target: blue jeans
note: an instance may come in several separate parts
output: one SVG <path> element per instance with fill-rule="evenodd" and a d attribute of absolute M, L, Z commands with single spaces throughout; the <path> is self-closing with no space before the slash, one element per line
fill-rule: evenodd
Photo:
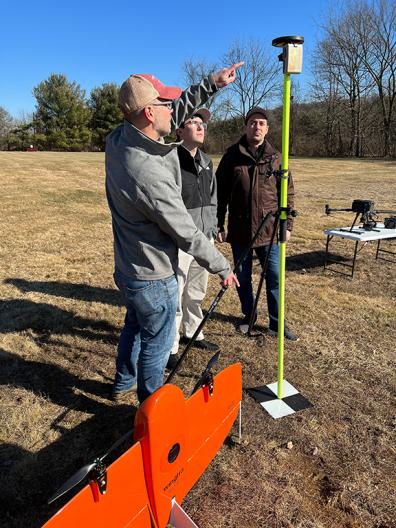
<path fill-rule="evenodd" d="M 279 248 L 277 244 L 273 244 L 269 257 L 267 271 L 265 279 L 266 287 L 268 312 L 269 314 L 269 327 L 277 332 L 278 318 L 279 273 Z M 252 286 L 252 268 L 253 250 L 251 250 L 236 272 L 240 285 L 237 290 L 241 305 L 242 312 L 246 318 L 250 318 L 254 303 L 254 298 Z M 269 249 L 269 245 L 255 248 L 254 249 L 262 267 Z M 234 262 L 235 264 L 246 248 L 232 242 L 231 246 L 233 255 Z"/>
<path fill-rule="evenodd" d="M 115 283 L 123 295 L 127 311 L 119 342 L 114 385 L 114 391 L 120 391 L 127 390 L 137 383 L 137 393 L 140 404 L 151 394 L 163 384 L 164 370 L 171 350 L 175 335 L 175 320 L 177 303 L 178 287 L 175 274 L 165 279 L 151 280 L 137 280 L 126 276 L 116 269 L 114 275 Z"/>

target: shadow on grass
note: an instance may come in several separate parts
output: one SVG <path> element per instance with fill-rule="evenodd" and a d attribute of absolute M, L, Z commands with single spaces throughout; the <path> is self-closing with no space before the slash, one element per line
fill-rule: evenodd
<path fill-rule="evenodd" d="M 323 268 L 324 265 L 326 252 L 322 250 L 320 251 L 313 251 L 300 254 L 293 255 L 286 258 L 286 271 L 294 272 L 299 271 L 318 268 Z M 332 259 L 336 260 L 340 262 L 348 261 L 350 259 L 340 255 L 336 255 L 332 253 Z"/>
<path fill-rule="evenodd" d="M 47 336 L 54 334 L 61 334 L 76 335 L 89 340 L 99 340 L 114 344 L 118 341 L 118 329 L 104 320 L 97 320 L 76 316 L 73 312 L 45 303 L 39 303 L 23 299 L 12 299 L 10 300 L 0 301 L 0 312 L 1 316 L 0 325 L 0 332 L 6 333 L 11 332 L 18 332 L 30 330 L 42 335 L 43 340 Z"/>
<path fill-rule="evenodd" d="M 25 527 L 38 528 L 77 492 L 85 482 L 50 506 L 46 504 L 49 497 L 73 474 L 81 467 L 107 452 L 112 445 L 127 432 L 132 430 L 136 408 L 130 405 L 116 405 L 91 399 L 86 395 L 78 393 L 82 391 L 101 396 L 108 393 L 110 385 L 93 380 L 82 380 L 58 366 L 22 359 L 0 348 L 0 383 L 21 387 L 38 395 L 47 397 L 53 402 L 65 408 L 54 420 L 49 429 L 58 433 L 59 439 L 38 451 L 31 451 L 11 443 L 3 443 L 0 448 L 0 466 L 2 470 L 2 477 L 0 481 L 0 508 L 2 512 L 3 526 L 10 528 Z M 88 413 L 92 416 L 71 429 L 67 419 L 70 410 Z M 129 439 L 105 461 L 109 463 L 132 443 L 132 434 L 130 442 Z M 133 478 L 133 468 L 131 468 L 131 478 Z M 17 398 L 14 405 L 18 405 Z M 30 423 L 26 423 L 27 430 Z"/>
<path fill-rule="evenodd" d="M 288 256 L 286 258 L 286 271 L 294 272 L 299 271 L 305 271 L 310 269 L 323 268 L 325 260 L 326 253 L 323 249 L 319 251 L 314 251 Z M 331 253 L 332 259 L 342 262 L 350 260 L 350 258 L 342 256 L 337 254 Z M 256 255 L 253 256 L 254 261 L 258 264 L 258 259 Z"/>
<path fill-rule="evenodd" d="M 4 280 L 4 283 L 12 285 L 19 289 L 22 293 L 35 292 L 44 293 L 50 295 L 90 302 L 100 302 L 106 304 L 118 306 L 123 306 L 122 296 L 117 289 L 94 287 L 86 284 L 51 281 L 30 281 L 18 278 L 9 278 Z"/>
<path fill-rule="evenodd" d="M 82 412 L 94 414 L 105 405 L 89 397 L 85 393 L 104 398 L 109 396 L 112 384 L 90 379 L 83 379 L 54 364 L 28 360 L 12 353 L 0 350 L 0 385 L 9 385 L 23 388 L 39 396 L 48 398 L 52 402 L 68 409 L 73 409 Z"/>
<path fill-rule="evenodd" d="M 68 478 L 85 465 L 93 462 L 95 458 L 103 456 L 119 438 L 131 430 L 131 436 L 105 460 L 107 466 L 132 445 L 132 429 L 136 408 L 124 405 L 115 407 L 108 407 L 71 430 L 67 431 L 56 441 L 37 452 L 31 452 L 16 445 L 3 443 L 0 448 L 0 465 L 2 469 L 2 477 L 0 483 L 0 506 L 2 513 L 3 526 L 9 528 L 39 528 L 81 489 L 87 484 L 86 479 L 52 504 L 47 504 L 49 497 L 53 495 Z M 131 478 L 133 478 L 133 468 L 131 468 Z"/>

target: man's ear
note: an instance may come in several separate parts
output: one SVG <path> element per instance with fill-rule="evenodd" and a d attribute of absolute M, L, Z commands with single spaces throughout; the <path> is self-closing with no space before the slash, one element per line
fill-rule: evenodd
<path fill-rule="evenodd" d="M 183 136 L 183 128 L 177 128 L 175 132 L 176 132 L 177 137 L 181 139 L 180 140 L 184 139 Z"/>
<path fill-rule="evenodd" d="M 143 110 L 143 113 L 147 120 L 151 123 L 155 122 L 155 118 L 152 106 L 148 105 L 150 106 L 146 106 Z"/>

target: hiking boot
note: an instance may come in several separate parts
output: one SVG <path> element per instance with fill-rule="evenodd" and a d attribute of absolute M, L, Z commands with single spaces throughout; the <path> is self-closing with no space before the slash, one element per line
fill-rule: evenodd
<path fill-rule="evenodd" d="M 119 402 L 125 399 L 126 395 L 137 391 L 137 386 L 135 383 L 133 386 L 127 389 L 123 390 L 114 390 L 114 387 L 111 392 L 110 399 L 115 402 Z"/>
<path fill-rule="evenodd" d="M 285 325 L 284 334 L 285 338 L 291 341 L 299 341 L 299 337 L 295 334 L 286 326 Z M 268 330 L 268 335 L 275 337 L 279 336 L 278 335 L 278 331 L 270 328 Z"/>
<path fill-rule="evenodd" d="M 176 354 L 171 354 L 169 357 L 165 368 L 168 370 L 173 370 L 175 367 L 179 359 L 178 355 Z"/>
<path fill-rule="evenodd" d="M 248 332 L 250 320 L 250 316 L 245 316 L 241 322 L 237 327 L 237 331 L 243 334 L 247 334 Z M 253 326 L 256 323 L 257 319 L 257 314 L 254 318 L 253 322 Z"/>

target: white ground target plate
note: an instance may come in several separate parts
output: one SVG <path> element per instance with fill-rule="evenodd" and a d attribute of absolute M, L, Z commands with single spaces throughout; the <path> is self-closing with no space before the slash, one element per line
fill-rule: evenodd
<path fill-rule="evenodd" d="M 285 380 L 283 380 L 282 391 L 282 399 L 278 399 L 277 394 L 277 382 L 257 387 L 247 389 L 247 392 L 275 419 L 277 419 L 294 413 L 312 406 L 312 404 L 303 396 L 299 392 L 295 387 Z"/>

